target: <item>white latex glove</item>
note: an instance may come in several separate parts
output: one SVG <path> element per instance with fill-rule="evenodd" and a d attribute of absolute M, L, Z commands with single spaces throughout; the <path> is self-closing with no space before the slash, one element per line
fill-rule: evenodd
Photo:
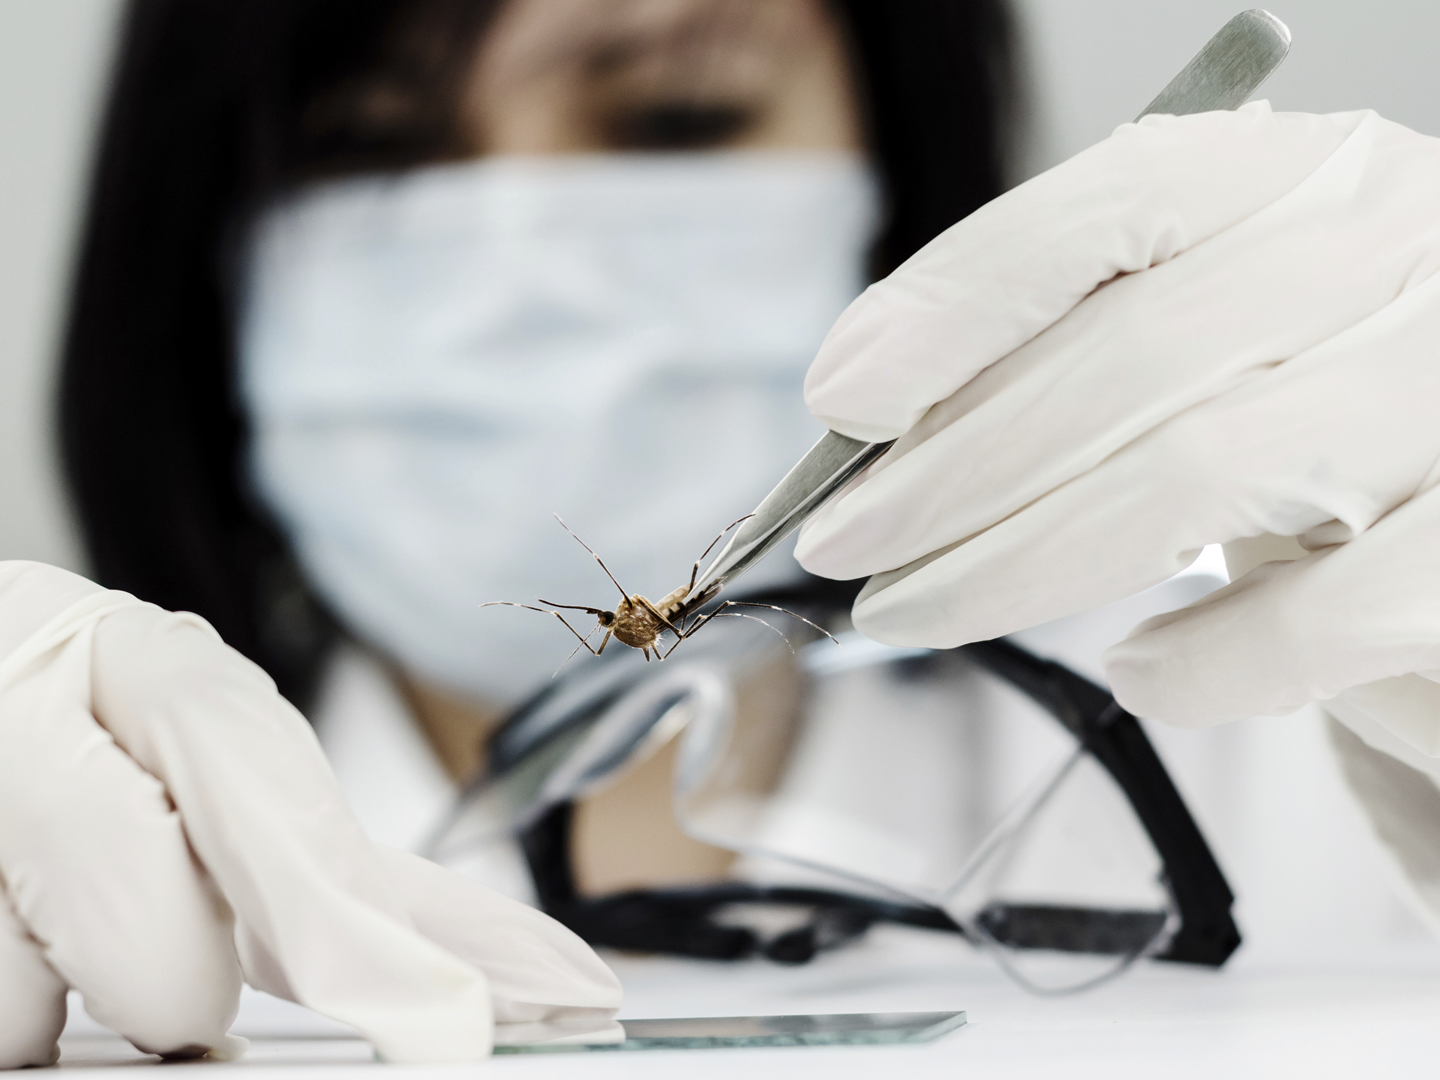
<path fill-rule="evenodd" d="M 859 439 L 901 438 L 865 479 L 810 524 L 796 552 L 808 570 L 841 579 L 873 574 L 854 609 L 857 628 L 882 642 L 945 646 L 986 639 L 1101 604 L 1156 584 L 1189 564 L 1203 545 L 1266 533 L 1299 537 L 1316 553 L 1296 563 L 1263 567 L 1187 610 L 1152 621 L 1107 655 L 1107 671 L 1122 703 L 1141 714 L 1195 725 L 1285 710 L 1381 679 L 1403 679 L 1407 712 L 1440 754 L 1440 688 L 1411 674 L 1440 664 L 1440 349 L 1440 144 L 1367 112 L 1329 116 L 1272 113 L 1263 102 L 1232 113 L 1147 118 L 975 212 L 862 296 L 837 322 L 807 378 L 807 401 L 823 423 Z"/>
<path fill-rule="evenodd" d="M 260 670 L 226 645 L 195 615 L 175 615 L 57 569 L 32 563 L 0 562 L 0 1067 L 50 1064 L 64 1019 L 67 986 L 82 992 L 89 1013 L 145 1050 L 176 1056 L 235 1056 L 245 1042 L 225 1034 L 237 1008 L 241 979 L 359 1028 L 387 1061 L 464 1061 L 488 1055 L 493 1041 L 544 1041 L 585 1035 L 616 1039 L 620 989 L 614 975 L 582 941 L 548 917 L 415 857 L 371 845 L 350 815 L 311 729 Z"/>

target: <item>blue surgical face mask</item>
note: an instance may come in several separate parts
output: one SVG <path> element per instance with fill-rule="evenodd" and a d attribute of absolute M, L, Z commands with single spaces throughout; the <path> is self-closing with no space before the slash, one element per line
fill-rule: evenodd
<path fill-rule="evenodd" d="M 829 326 L 858 291 L 877 214 L 876 187 L 862 159 L 844 154 L 731 153 L 495 159 L 321 185 L 267 212 L 254 232 L 241 337 L 241 386 L 254 429 L 250 466 L 260 496 L 281 521 L 312 584 L 353 630 L 422 676 L 471 695 L 510 702 L 544 681 L 577 643 L 554 618 L 482 602 L 550 600 L 611 608 L 620 596 L 593 560 L 553 519 L 556 512 L 601 555 L 626 590 L 657 597 L 680 585 L 718 527 L 749 511 L 820 433 L 801 400 L 802 375 Z M 779 552 L 746 579 L 756 586 L 799 574 L 793 560 Z"/>

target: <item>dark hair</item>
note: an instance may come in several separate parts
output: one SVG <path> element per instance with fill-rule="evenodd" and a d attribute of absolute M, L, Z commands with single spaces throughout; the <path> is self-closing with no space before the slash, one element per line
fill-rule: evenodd
<path fill-rule="evenodd" d="M 303 704 L 334 629 L 291 560 L 279 532 L 249 495 L 242 471 L 247 424 L 235 396 L 229 255 L 248 215 L 278 192 L 310 176 L 414 165 L 452 152 L 458 76 L 500 0 L 130 0 L 77 265 L 63 358 L 59 422 L 66 469 L 97 580 L 172 609 L 194 611 L 211 621 L 226 640 L 266 668 L 289 698 Z M 849 32 L 867 107 L 872 150 L 886 186 L 891 215 L 874 260 L 881 274 L 1000 191 L 1000 122 L 1008 85 L 1008 34 L 1001 0 L 836 0 Z"/>

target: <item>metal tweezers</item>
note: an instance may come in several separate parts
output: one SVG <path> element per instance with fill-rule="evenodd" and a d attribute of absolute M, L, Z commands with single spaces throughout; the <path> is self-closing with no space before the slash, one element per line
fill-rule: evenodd
<path fill-rule="evenodd" d="M 761 559 L 893 445 L 894 441 L 868 444 L 832 431 L 826 433 L 741 524 L 730 540 L 687 593 L 687 602 L 705 602 Z M 1154 113 L 1180 115 L 1239 108 L 1284 60 L 1292 40 L 1287 26 L 1267 11 L 1254 8 L 1229 20 L 1136 119 Z"/>

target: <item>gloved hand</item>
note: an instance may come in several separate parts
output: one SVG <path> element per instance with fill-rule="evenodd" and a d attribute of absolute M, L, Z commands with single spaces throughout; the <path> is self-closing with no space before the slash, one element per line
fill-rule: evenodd
<path fill-rule="evenodd" d="M 1107 670 L 1121 703 L 1142 714 L 1193 725 L 1291 709 L 1378 680 L 1403 679 L 1411 717 L 1431 716 L 1418 734 L 1440 753 L 1440 688 L 1412 675 L 1440 662 L 1440 324 L 1440 144 L 1367 112 L 1326 116 L 1273 113 L 1262 103 L 1231 113 L 1147 118 L 975 212 L 862 296 L 837 322 L 807 377 L 807 399 L 815 415 L 838 432 L 868 440 L 901 439 L 859 484 L 810 523 L 796 552 L 807 569 L 836 578 L 873 575 L 854 608 L 857 628 L 885 643 L 949 646 L 1004 634 L 1132 594 L 1186 567 L 1203 545 L 1266 533 L 1301 537 L 1311 556 L 1259 569 L 1189 609 L 1152 621 L 1107 655 Z"/>
<path fill-rule="evenodd" d="M 311 729 L 258 668 L 224 645 L 199 617 L 173 614 L 48 566 L 0 562 L 0 1018 L 0 1067 L 50 1064 L 64 1019 L 66 986 L 82 992 L 89 1013 L 145 1050 L 177 1056 L 234 1056 L 245 1042 L 225 1034 L 236 1013 L 241 979 L 359 1028 L 390 1061 L 454 1061 L 481 1058 L 499 1041 L 537 1041 L 585 1035 L 618 1039 L 619 986 L 613 974 L 581 940 L 544 915 L 405 853 L 376 848 L 349 814 Z"/>

